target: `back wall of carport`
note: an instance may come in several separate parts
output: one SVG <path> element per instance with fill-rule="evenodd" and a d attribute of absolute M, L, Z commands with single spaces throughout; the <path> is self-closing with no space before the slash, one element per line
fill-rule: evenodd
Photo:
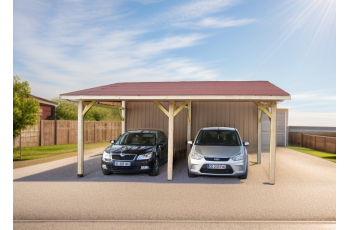
<path fill-rule="evenodd" d="M 243 141 L 247 141 L 251 143 L 247 147 L 248 153 L 256 153 L 258 150 L 258 106 L 253 102 L 192 102 L 191 109 L 191 138 L 194 140 L 199 130 L 204 127 L 213 127 L 217 126 L 224 127 L 232 127 L 237 128 Z M 168 138 L 168 118 L 158 107 L 154 102 L 126 102 L 126 130 L 145 129 L 150 128 L 162 130 Z M 187 142 L 187 110 L 183 109 L 175 118 L 174 133 L 174 150 L 177 152 L 186 150 Z M 167 111 L 169 106 L 168 102 L 161 102 L 161 103 Z"/>

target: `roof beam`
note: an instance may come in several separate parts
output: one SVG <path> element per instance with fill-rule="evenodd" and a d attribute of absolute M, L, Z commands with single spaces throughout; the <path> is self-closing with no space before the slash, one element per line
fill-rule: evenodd
<path fill-rule="evenodd" d="M 233 101 L 278 101 L 289 100 L 291 99 L 290 95 L 286 96 L 257 95 L 174 95 L 168 96 L 170 95 L 156 96 L 128 96 L 106 95 L 103 96 L 99 95 L 74 95 L 76 96 L 61 95 L 61 99 L 65 99 L 89 101 L 95 100 L 98 101 L 168 101 L 172 100 L 177 101 Z"/>

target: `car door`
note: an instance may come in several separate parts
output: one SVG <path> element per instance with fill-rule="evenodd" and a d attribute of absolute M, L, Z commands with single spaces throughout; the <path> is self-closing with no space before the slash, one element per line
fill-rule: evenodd
<path fill-rule="evenodd" d="M 159 132 L 159 142 L 157 143 L 162 143 L 160 142 L 164 143 L 159 146 L 160 150 L 161 158 L 162 163 L 163 163 L 167 162 L 168 148 L 167 138 L 166 137 L 163 132 Z M 165 144 L 164 142 L 165 140 Z"/>

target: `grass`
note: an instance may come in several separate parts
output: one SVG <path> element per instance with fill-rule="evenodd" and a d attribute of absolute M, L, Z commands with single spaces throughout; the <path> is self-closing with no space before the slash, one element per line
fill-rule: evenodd
<path fill-rule="evenodd" d="M 304 153 L 311 155 L 328 160 L 336 163 L 336 153 L 331 153 L 319 151 L 307 148 L 300 147 L 288 146 L 286 147 L 290 149 L 291 149 Z"/>
<path fill-rule="evenodd" d="M 22 147 L 22 159 L 19 159 L 19 148 L 14 149 L 13 156 L 13 169 L 49 162 L 66 158 L 70 157 L 77 156 L 77 144 L 70 144 L 66 145 L 54 145 L 50 146 L 32 147 Z M 99 148 L 104 148 L 108 146 L 111 142 L 98 142 L 96 143 L 90 143 L 84 145 L 84 150 L 94 149 Z"/>
<path fill-rule="evenodd" d="M 49 157 L 67 153 L 76 152 L 77 150 L 77 144 L 68 144 L 66 145 L 53 145 L 49 146 L 31 147 L 22 147 L 22 159 L 20 159 L 20 155 L 19 148 L 17 148 L 13 149 L 13 161 L 22 161 L 31 160 Z M 98 142 L 96 143 L 92 143 L 84 144 L 84 150 L 86 150 L 103 147 L 106 147 L 111 144 L 108 142 Z"/>

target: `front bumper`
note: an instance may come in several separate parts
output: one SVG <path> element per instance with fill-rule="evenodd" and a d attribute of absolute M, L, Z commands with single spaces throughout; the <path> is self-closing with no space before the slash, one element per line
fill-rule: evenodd
<path fill-rule="evenodd" d="M 240 176 L 245 174 L 248 166 L 247 165 L 247 159 L 244 159 L 240 161 L 232 161 L 234 160 L 230 159 L 227 161 L 208 161 L 204 159 L 204 158 L 200 160 L 196 160 L 189 157 L 188 162 L 188 168 L 190 172 L 191 173 L 197 175 L 202 175 L 223 176 Z M 226 165 L 226 169 L 208 169 L 208 164 L 213 165 Z"/>
<path fill-rule="evenodd" d="M 154 158 L 152 157 L 151 159 L 147 160 L 124 161 L 117 161 L 120 162 L 129 162 L 132 164 L 129 166 L 114 166 L 114 161 L 116 161 L 117 160 L 107 161 L 103 161 L 105 160 L 101 159 L 101 168 L 102 170 L 114 173 L 148 173 L 152 171 L 154 166 Z M 150 168 L 148 169 L 141 169 L 141 166 L 147 166 Z M 104 164 L 106 168 L 105 170 L 104 168 Z"/>

